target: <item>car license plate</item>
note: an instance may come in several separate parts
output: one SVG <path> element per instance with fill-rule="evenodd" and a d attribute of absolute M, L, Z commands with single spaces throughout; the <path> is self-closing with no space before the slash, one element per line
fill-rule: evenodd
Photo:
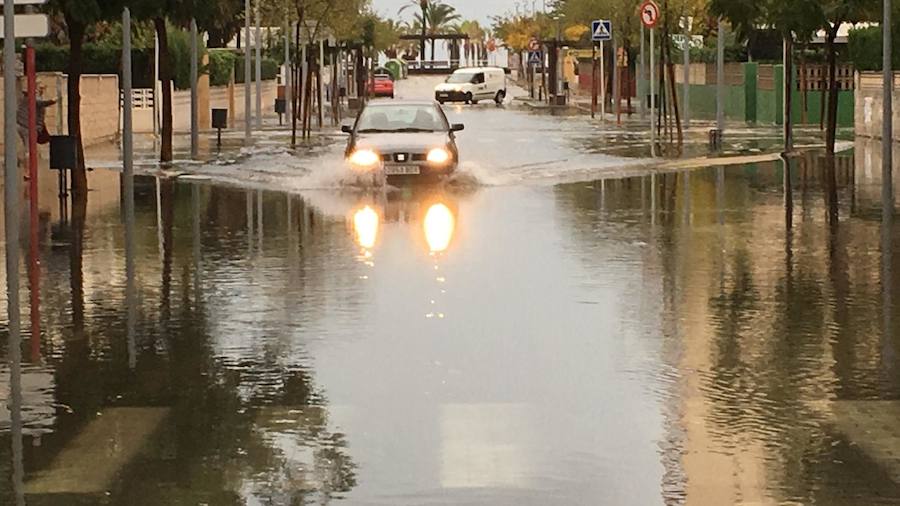
<path fill-rule="evenodd" d="M 383 168 L 386 175 L 415 175 L 420 174 L 420 167 L 417 165 L 387 165 Z"/>
<path fill-rule="evenodd" d="M 441 98 L 449 98 L 449 93 L 443 92 L 439 93 L 438 92 L 438 97 Z"/>

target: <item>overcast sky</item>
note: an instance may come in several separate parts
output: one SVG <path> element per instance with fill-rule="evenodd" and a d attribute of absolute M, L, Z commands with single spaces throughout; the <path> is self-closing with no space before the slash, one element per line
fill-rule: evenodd
<path fill-rule="evenodd" d="M 495 15 L 502 14 L 508 10 L 512 12 L 515 8 L 515 0 L 444 0 L 444 2 L 454 7 L 464 19 L 476 19 L 485 27 L 490 27 L 490 18 Z M 373 7 L 380 15 L 396 19 L 398 10 L 411 0 L 373 0 Z M 403 20 L 412 20 L 412 13 L 409 9 L 402 14 Z"/>

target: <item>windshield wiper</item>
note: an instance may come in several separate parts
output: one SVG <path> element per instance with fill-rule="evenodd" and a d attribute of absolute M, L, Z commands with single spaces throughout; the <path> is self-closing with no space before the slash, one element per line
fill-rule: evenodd
<path fill-rule="evenodd" d="M 377 129 L 373 129 L 369 128 L 371 129 L 362 129 L 358 130 L 358 133 L 379 133 L 390 132 L 390 130 Z"/>
<path fill-rule="evenodd" d="M 417 132 L 423 132 L 432 133 L 435 131 L 432 129 L 428 129 L 409 127 L 411 128 L 403 128 L 392 131 L 399 132 L 408 133 Z"/>

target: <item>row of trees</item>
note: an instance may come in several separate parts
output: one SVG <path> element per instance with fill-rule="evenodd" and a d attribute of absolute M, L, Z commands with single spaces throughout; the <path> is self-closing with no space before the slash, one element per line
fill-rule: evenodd
<path fill-rule="evenodd" d="M 69 133 L 77 139 L 78 153 L 78 165 L 71 176 L 73 193 L 82 194 L 87 190 L 83 145 L 81 141 L 81 106 L 80 80 L 84 67 L 83 52 L 85 41 L 94 36 L 111 36 L 103 32 L 116 29 L 124 8 L 128 6 L 138 26 L 152 26 L 160 47 L 159 74 L 162 90 L 162 134 L 160 156 L 161 162 L 170 162 L 173 157 L 172 137 L 173 133 L 171 84 L 173 77 L 173 68 L 169 50 L 168 30 L 173 27 L 178 30 L 187 30 L 192 19 L 197 22 L 199 30 L 208 34 L 208 47 L 224 47 L 237 36 L 239 44 L 245 20 L 245 0 L 50 0 L 48 7 L 58 29 L 54 38 L 57 43 L 69 45 L 70 53 L 67 71 L 69 76 L 67 93 L 69 105 L 67 119 Z M 368 0 L 252 0 L 253 9 L 259 8 L 262 25 L 284 27 L 301 25 L 307 28 L 298 31 L 297 44 L 310 44 L 326 31 L 344 45 L 358 45 L 363 43 L 367 23 L 382 26 L 389 23 L 373 14 Z M 378 30 L 377 41 L 369 40 L 367 45 L 385 47 L 393 43 L 391 30 Z"/>
<path fill-rule="evenodd" d="M 714 44 L 721 19 L 727 29 L 733 31 L 739 42 L 746 42 L 759 30 L 775 30 L 781 37 L 788 53 L 786 76 L 792 77 L 790 66 L 796 52 L 795 45 L 806 50 L 817 32 L 825 31 L 824 57 L 829 69 L 828 94 L 826 116 L 826 143 L 829 154 L 834 152 L 837 125 L 838 89 L 836 69 L 840 48 L 835 42 L 841 25 L 845 23 L 880 21 L 882 0 L 657 0 L 663 10 L 659 30 L 666 35 L 685 33 L 680 20 L 687 18 L 693 19 L 692 34 L 705 36 L 706 40 Z M 601 17 L 611 19 L 619 45 L 624 48 L 634 62 L 640 38 L 640 22 L 637 13 L 641 0 L 557 0 L 551 13 L 533 13 L 529 16 L 508 14 L 494 18 L 494 31 L 508 49 L 518 52 L 524 50 L 532 36 L 544 39 L 556 37 L 557 21 L 562 25 L 562 38 L 572 42 L 589 43 L 589 27 L 591 20 Z M 663 55 L 672 50 L 672 43 L 663 47 Z M 794 86 L 787 78 L 786 87 Z M 677 94 L 671 98 L 677 101 Z"/>

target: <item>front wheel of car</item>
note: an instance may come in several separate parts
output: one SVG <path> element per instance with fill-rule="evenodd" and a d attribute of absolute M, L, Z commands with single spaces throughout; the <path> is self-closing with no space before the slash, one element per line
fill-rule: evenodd
<path fill-rule="evenodd" d="M 502 105 L 503 102 L 505 98 L 506 94 L 504 90 L 499 90 L 496 95 L 495 98 L 495 103 L 498 105 Z"/>
<path fill-rule="evenodd" d="M 466 104 L 470 104 L 474 103 L 473 100 L 473 96 L 471 92 L 465 94 L 465 102 Z"/>

